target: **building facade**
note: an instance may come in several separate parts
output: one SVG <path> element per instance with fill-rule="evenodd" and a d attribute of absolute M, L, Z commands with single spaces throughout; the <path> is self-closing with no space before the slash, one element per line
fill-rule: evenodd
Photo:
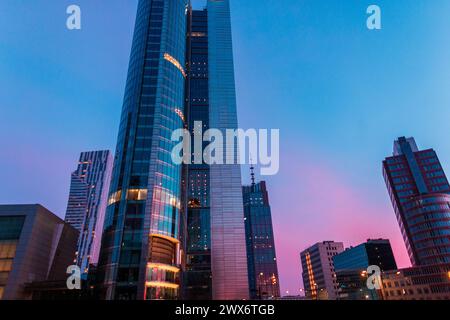
<path fill-rule="evenodd" d="M 111 175 L 112 165 L 112 156 L 110 151 L 94 151 L 81 153 L 77 168 L 71 175 L 71 184 L 65 220 L 80 232 L 75 258 L 78 266 L 80 266 L 82 272 L 86 277 L 91 265 L 97 265 L 99 257 L 105 213 L 107 206 Z"/>
<path fill-rule="evenodd" d="M 439 160 L 435 151 L 431 149 L 419 150 L 414 139 L 401 137 L 394 144 L 394 155 L 383 160 L 383 174 L 399 225 L 413 266 L 448 263 L 450 262 L 450 186 Z"/>
<path fill-rule="evenodd" d="M 190 164 L 187 168 L 188 173 L 187 182 L 187 224 L 186 267 L 184 277 L 184 298 L 190 300 L 212 300 L 211 239 L 211 233 L 210 170 L 209 165 L 203 162 L 202 164 Z M 187 45 L 189 76 L 187 86 L 187 98 L 188 104 L 187 111 L 188 126 L 193 138 L 195 130 L 204 131 L 209 130 L 209 118 L 210 114 L 209 95 L 209 60 L 208 29 L 208 10 L 190 10 L 189 13 Z M 203 150 L 206 144 L 203 143 Z"/>
<path fill-rule="evenodd" d="M 205 11 L 191 11 L 188 0 L 140 0 L 139 3 L 116 153 L 102 243 L 102 252 L 99 267 L 99 274 L 103 282 L 104 297 L 108 299 L 178 299 L 183 296 L 219 299 L 248 299 L 247 269 L 240 169 L 239 165 L 183 166 L 172 161 L 172 150 L 179 143 L 171 140 L 174 130 L 186 128 L 194 130 L 194 121 L 202 121 L 202 129 L 212 127 L 221 130 L 237 128 L 237 124 L 229 1 L 208 1 Z"/>
<path fill-rule="evenodd" d="M 377 290 L 369 289 L 367 285 L 367 280 L 370 275 L 367 272 L 368 267 L 375 265 L 379 267 L 381 271 L 396 270 L 397 268 L 395 258 L 389 240 L 381 239 L 373 240 L 369 239 L 364 243 L 357 246 L 349 248 L 337 255 L 333 256 L 333 261 L 339 290 L 338 294 L 338 298 L 342 300 L 378 300 L 383 298 Z"/>
<path fill-rule="evenodd" d="M 301 252 L 302 276 L 306 298 L 317 300 L 336 300 L 338 297 L 338 284 L 336 280 L 333 262 L 333 257 L 340 253 L 344 250 L 344 246 L 342 242 L 326 241 L 318 243 Z"/>
<path fill-rule="evenodd" d="M 184 127 L 183 117 L 184 109 L 187 16 L 186 9 L 188 4 L 188 0 L 139 0 L 123 106 L 110 191 L 109 204 L 106 215 L 99 268 L 99 272 L 104 285 L 103 294 L 106 299 L 178 299 L 180 295 L 180 273 L 182 265 L 184 220 L 181 203 L 181 182 L 182 166 L 172 163 L 171 152 L 176 143 L 171 140 L 172 131 Z"/>
<path fill-rule="evenodd" d="M 0 299 L 13 300 L 31 299 L 32 292 L 27 291 L 27 284 L 38 281 L 55 280 L 62 280 L 67 278 L 66 270 L 73 262 L 73 254 L 75 250 L 79 233 L 76 229 L 40 205 L 0 205 Z"/>
<path fill-rule="evenodd" d="M 280 297 L 280 289 L 273 229 L 271 213 L 266 183 L 262 181 L 259 183 L 252 183 L 252 185 L 243 187 L 243 196 L 246 234 L 247 254 L 248 270 L 250 294 L 250 299 L 276 299 Z"/>
<path fill-rule="evenodd" d="M 435 265 L 421 266 L 403 269 L 384 272 L 382 274 L 382 293 L 385 300 L 450 300 L 450 264 L 439 264 Z"/>

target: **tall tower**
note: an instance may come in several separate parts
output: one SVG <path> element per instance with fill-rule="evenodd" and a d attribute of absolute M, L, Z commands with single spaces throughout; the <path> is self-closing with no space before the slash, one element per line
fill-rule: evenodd
<path fill-rule="evenodd" d="M 94 151 L 81 153 L 77 168 L 71 175 L 71 184 L 65 220 L 80 232 L 77 248 L 76 257 L 77 264 L 85 275 L 89 272 L 89 265 L 97 265 L 99 257 L 105 213 L 107 205 L 113 159 L 110 151 Z"/>
<path fill-rule="evenodd" d="M 435 151 L 431 149 L 425 150 L 419 150 L 413 138 L 402 137 L 394 142 L 394 155 L 383 160 L 383 174 L 399 225 L 413 266 L 446 263 L 450 263 L 450 186 L 439 160 Z"/>
<path fill-rule="evenodd" d="M 231 165 L 215 164 L 192 164 L 188 166 L 187 191 L 187 252 L 185 280 L 185 297 L 192 299 L 248 299 L 249 295 L 245 241 L 245 231 L 240 168 L 238 164 Z M 225 137 L 225 129 L 237 129 L 237 117 L 230 13 L 229 0 L 218 1 L 208 0 L 206 10 L 194 10 L 190 12 L 188 35 L 188 87 L 187 98 L 188 104 L 186 112 L 190 131 L 214 129 L 221 130 Z M 233 152 L 237 156 L 237 147 Z M 200 120 L 202 128 L 198 127 Z"/>
<path fill-rule="evenodd" d="M 173 131 L 184 127 L 184 123 L 186 46 L 188 0 L 139 0 L 135 28 L 120 125 L 110 192 L 109 204 L 106 215 L 101 259 L 99 271 L 103 282 L 103 292 L 106 299 L 178 299 L 180 291 L 180 273 L 182 267 L 184 219 L 181 201 L 182 196 L 181 185 L 182 166 L 174 163 L 171 158 L 172 149 L 177 143 L 170 140 Z"/>
<path fill-rule="evenodd" d="M 252 185 L 243 187 L 243 196 L 245 220 L 247 254 L 250 295 L 251 299 L 272 299 L 280 297 L 280 290 L 274 238 L 271 211 L 268 194 L 265 181 L 255 183 L 253 168 L 252 166 Z"/>

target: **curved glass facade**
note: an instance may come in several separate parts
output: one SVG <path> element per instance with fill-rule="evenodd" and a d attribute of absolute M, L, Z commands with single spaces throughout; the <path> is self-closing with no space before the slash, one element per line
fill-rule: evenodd
<path fill-rule="evenodd" d="M 386 158 L 383 164 L 383 174 L 395 213 L 413 266 L 446 263 L 450 262 L 450 185 L 435 151 L 431 149 L 419 150 L 413 138 L 402 137 L 394 142 L 394 156 Z"/>
<path fill-rule="evenodd" d="M 180 263 L 180 231 L 182 223 L 181 196 L 181 165 L 175 165 L 171 159 L 171 152 L 175 144 L 171 139 L 172 131 L 184 127 L 183 117 L 184 107 L 186 32 L 186 16 L 188 0 L 140 0 L 139 2 L 127 81 L 110 192 L 109 204 L 105 221 L 103 244 L 99 270 L 103 278 L 105 299 L 160 299 L 165 298 L 176 299 L 178 295 L 179 277 L 159 277 L 157 281 L 147 281 L 148 277 L 152 278 L 152 274 L 165 273 L 170 267 L 179 268 Z"/>
<path fill-rule="evenodd" d="M 424 264 L 429 264 L 450 263 L 450 195 L 446 194 L 432 194 L 434 195 L 419 196 L 413 198 L 404 204 L 404 213 L 409 232 L 419 260 Z"/>

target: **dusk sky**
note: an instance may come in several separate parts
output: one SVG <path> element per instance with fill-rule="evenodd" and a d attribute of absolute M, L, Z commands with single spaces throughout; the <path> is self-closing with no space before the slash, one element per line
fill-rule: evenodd
<path fill-rule="evenodd" d="M 370 238 L 387 238 L 391 240 L 399 267 L 407 267 L 410 263 L 381 173 L 381 161 L 392 153 L 393 140 L 400 136 L 414 136 L 420 148 L 435 148 L 448 175 L 450 170 L 449 118 L 450 114 L 450 1 L 446 0 L 231 0 L 239 122 L 241 128 L 279 128 L 281 137 L 280 173 L 266 178 L 271 203 L 282 291 L 296 294 L 302 285 L 299 253 L 310 245 L 323 240 L 343 241 L 346 246 L 359 244 Z M 80 151 L 103 149 L 115 150 L 137 4 L 138 0 L 35 0 L 31 1 L 1 0 L 0 8 L 0 203 L 40 203 L 61 217 L 65 215 L 71 173 L 76 167 Z M 71 4 L 80 5 L 82 12 L 82 31 L 66 30 L 66 7 Z M 382 12 L 382 31 L 371 31 L 366 28 L 366 9 L 371 4 L 380 5 Z M 249 172 L 244 168 L 244 184 L 249 182 Z"/>

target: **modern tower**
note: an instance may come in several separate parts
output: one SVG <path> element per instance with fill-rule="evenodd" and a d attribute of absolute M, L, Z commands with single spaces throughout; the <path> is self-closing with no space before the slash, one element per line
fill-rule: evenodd
<path fill-rule="evenodd" d="M 107 205 L 112 166 L 112 156 L 110 151 L 93 151 L 81 153 L 77 168 L 71 175 L 71 184 L 65 220 L 80 232 L 77 249 L 75 256 L 76 262 L 81 269 L 85 277 L 89 271 L 89 266 L 98 264 L 103 228 L 105 213 Z"/>
<path fill-rule="evenodd" d="M 270 205 L 265 180 L 255 184 L 253 171 L 252 174 L 252 184 L 248 186 L 243 186 L 243 194 L 245 221 L 248 269 L 249 277 L 250 299 L 275 299 L 280 297 L 279 279 L 276 256 L 272 221 Z"/>
<path fill-rule="evenodd" d="M 187 188 L 187 220 L 186 271 L 184 275 L 184 299 L 193 300 L 212 300 L 211 238 L 210 166 L 205 163 L 200 164 L 192 164 L 188 166 Z M 209 101 L 209 72 L 208 11 L 204 10 L 189 10 L 189 27 L 187 39 L 187 45 L 189 74 L 186 99 L 188 103 L 187 114 L 189 129 L 193 135 L 195 130 L 205 131 L 209 129 L 210 106 Z"/>
<path fill-rule="evenodd" d="M 305 292 L 305 293 L 308 298 L 320 300 L 335 300 L 338 296 L 338 285 L 336 281 L 334 267 L 332 258 L 344 250 L 343 242 L 325 241 L 316 244 L 303 251 L 300 255 L 303 273 L 302 274 Z"/>
<path fill-rule="evenodd" d="M 208 1 L 206 10 L 200 12 L 192 11 L 188 0 L 139 0 L 138 9 L 114 166 L 104 232 L 99 272 L 103 282 L 103 293 L 107 299 L 176 299 L 195 296 L 198 291 L 202 298 L 223 299 L 248 299 L 248 291 L 244 220 L 240 170 L 239 165 L 180 165 L 172 161 L 172 150 L 179 143 L 171 140 L 173 130 L 185 128 L 192 130 L 194 121 L 203 121 L 203 126 L 224 130 L 237 128 L 236 104 L 229 1 Z M 187 290 L 181 290 L 184 283 Z M 194 232 L 195 226 L 201 230 Z"/>
<path fill-rule="evenodd" d="M 185 97 L 185 60 L 188 0 L 139 0 L 126 87 L 111 183 L 109 202 L 105 222 L 99 270 L 100 279 L 103 283 L 103 294 L 106 299 L 140 300 L 145 299 L 178 299 L 180 290 L 180 277 L 183 253 L 183 215 L 181 201 L 181 182 L 182 166 L 171 162 L 171 152 L 176 143 L 171 141 L 172 131 L 185 127 L 183 120 Z"/>
<path fill-rule="evenodd" d="M 394 155 L 383 160 L 383 174 L 409 256 L 413 266 L 446 263 L 450 263 L 450 186 L 439 160 L 435 151 L 431 149 L 419 150 L 413 138 L 400 137 L 394 144 Z"/>
<path fill-rule="evenodd" d="M 184 275 L 184 299 L 245 299 L 249 297 L 247 277 L 247 266 L 245 246 L 245 232 L 240 170 L 239 165 L 211 165 L 203 164 L 189 164 L 187 178 L 187 220 L 186 271 Z M 225 129 L 237 129 L 237 123 L 235 87 L 229 1 L 208 1 L 205 10 L 189 10 L 187 45 L 188 74 L 186 98 L 187 103 L 186 114 L 189 129 L 193 135 L 196 131 L 204 132 L 211 128 L 218 129 L 225 133 Z M 199 152 L 193 147 L 194 154 Z"/>

